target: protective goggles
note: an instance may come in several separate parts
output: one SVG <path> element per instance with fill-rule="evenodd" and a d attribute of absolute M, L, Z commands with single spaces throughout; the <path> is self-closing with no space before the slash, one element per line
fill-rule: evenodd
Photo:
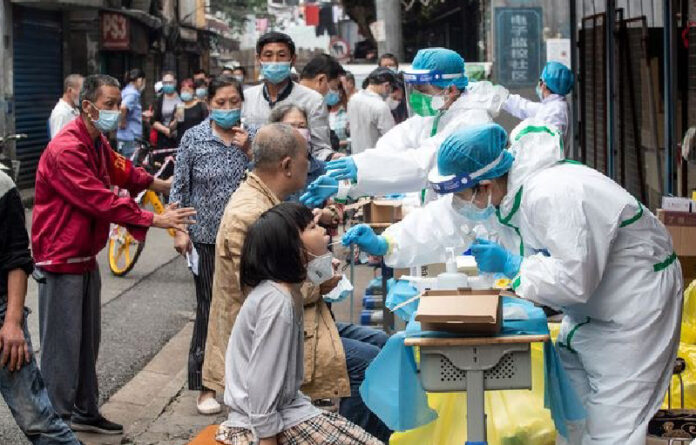
<path fill-rule="evenodd" d="M 428 181 L 432 189 L 439 194 L 445 194 L 454 193 L 474 187 L 479 183 L 481 177 L 493 169 L 504 159 L 504 150 L 495 160 L 482 168 L 471 173 L 456 175 L 440 175 L 437 166 L 433 168 L 428 176 Z"/>

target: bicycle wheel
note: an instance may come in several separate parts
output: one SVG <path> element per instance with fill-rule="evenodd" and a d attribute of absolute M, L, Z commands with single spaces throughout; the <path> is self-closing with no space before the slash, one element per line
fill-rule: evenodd
<path fill-rule="evenodd" d="M 128 232 L 126 228 L 118 225 L 112 225 L 108 246 L 109 267 L 113 275 L 118 276 L 124 276 L 131 271 L 138 259 L 145 245 L 145 241 L 139 242 Z"/>

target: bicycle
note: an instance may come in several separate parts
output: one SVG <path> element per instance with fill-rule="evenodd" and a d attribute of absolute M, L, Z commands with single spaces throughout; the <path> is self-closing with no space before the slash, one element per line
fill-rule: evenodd
<path fill-rule="evenodd" d="M 3 164 L 10 171 L 9 175 L 16 184 L 19 176 L 20 161 L 12 158 L 9 152 L 7 152 L 7 143 L 13 140 L 16 141 L 27 138 L 29 135 L 23 133 L 11 134 L 0 138 L 0 164 Z"/>
<path fill-rule="evenodd" d="M 108 249 L 109 267 L 114 276 L 125 276 L 133 269 L 145 245 L 145 240 L 138 242 L 128 231 L 125 227 L 116 224 L 112 224 L 109 237 Z M 150 144 L 142 139 L 137 139 L 139 146 L 130 158 L 133 164 L 144 168 L 156 178 L 166 179 L 172 176 L 177 148 L 153 150 Z M 140 207 L 151 211 L 157 214 L 164 213 L 164 198 L 151 190 L 144 190 L 134 198 Z M 116 188 L 114 192 L 121 196 L 128 196 L 128 191 Z M 176 230 L 172 229 L 166 230 L 171 237 L 175 237 Z"/>

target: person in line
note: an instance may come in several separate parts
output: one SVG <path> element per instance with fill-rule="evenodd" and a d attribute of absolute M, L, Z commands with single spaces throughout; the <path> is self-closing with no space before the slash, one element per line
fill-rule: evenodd
<path fill-rule="evenodd" d="M 340 100 L 334 105 L 329 107 L 329 123 L 332 134 L 332 140 L 334 135 L 338 141 L 338 146 L 337 150 L 341 153 L 347 153 L 349 142 L 349 130 L 347 110 L 347 106 L 348 100 L 342 83 L 338 83 L 338 88 Z"/>
<path fill-rule="evenodd" d="M 207 73 L 204 69 L 196 69 L 193 73 L 192 80 L 193 78 L 194 83 L 202 82 L 206 84 L 207 85 L 210 81 L 209 77 Z"/>
<path fill-rule="evenodd" d="M 389 107 L 397 125 L 408 119 L 408 107 L 407 107 L 403 73 L 396 74 L 396 80 L 391 95 L 385 101 Z"/>
<path fill-rule="evenodd" d="M 39 313 L 42 350 L 41 369 L 50 398 L 58 415 L 71 424 L 73 430 L 109 434 L 121 434 L 123 427 L 106 419 L 99 412 L 96 364 L 100 340 L 101 284 L 96 255 L 105 247 L 111 222 L 124 226 L 141 242 L 150 226 L 185 230 L 185 225 L 193 223 L 194 209 L 169 205 L 161 215 L 142 210 L 131 197 L 119 197 L 111 191 L 112 185 L 128 190 L 132 197 L 147 188 L 159 193 L 169 193 L 169 183 L 153 177 L 111 149 L 105 134 L 116 130 L 119 121 L 121 96 L 119 81 L 108 75 L 91 75 L 86 78 L 80 95 L 81 115 L 67 125 L 48 145 L 42 154 L 37 168 L 32 228 L 32 246 L 37 267 L 43 278 L 39 284 Z"/>
<path fill-rule="evenodd" d="M 310 153 L 312 152 L 311 147 L 311 134 L 308 125 L 307 113 L 301 107 L 291 104 L 284 104 L 273 109 L 269 118 L 269 123 L 284 123 L 289 125 L 294 128 L 304 136 L 307 141 Z M 310 164 L 306 184 L 314 180 L 326 172 L 325 167 L 325 163 L 316 159 L 310 154 Z M 287 197 L 285 201 L 299 202 L 299 198 L 305 189 L 304 187 Z"/>
<path fill-rule="evenodd" d="M 396 83 L 396 78 L 393 72 L 386 68 L 378 68 L 369 74 L 366 80 L 367 87 L 353 95 L 348 104 L 348 119 L 351 130 L 351 153 L 355 155 L 363 152 L 367 149 L 375 147 L 379 139 L 396 125 L 390 109 L 385 100 L 389 98 Z"/>
<path fill-rule="evenodd" d="M 586 421 L 568 424 L 568 444 L 644 445 L 649 422 L 662 403 L 671 378 L 679 341 L 683 287 L 681 270 L 669 233 L 653 214 L 617 183 L 595 170 L 573 162 L 564 162 L 560 132 L 538 120 L 530 119 L 522 122 L 511 134 L 512 147 L 505 151 L 507 134 L 496 124 L 464 129 L 448 137 L 439 149 L 434 177 L 442 193 L 450 192 L 455 210 L 471 219 L 486 220 L 495 218 L 511 237 L 500 237 L 499 243 L 489 239 L 476 239 L 470 247 L 481 272 L 502 273 L 512 280 L 512 287 L 518 296 L 565 312 L 557 342 L 561 361 L 586 411 Z M 399 230 L 379 236 L 364 226 L 346 235 L 344 243 L 355 243 L 373 254 L 387 254 L 386 261 L 393 261 L 392 251 L 403 258 L 406 251 L 422 256 L 449 245 L 451 235 L 438 228 L 452 226 L 452 214 L 434 206 L 435 202 L 418 215 L 409 215 L 399 224 L 419 229 L 420 239 Z M 429 233 L 444 234 L 441 240 Z M 463 177 L 469 178 L 466 183 L 456 180 Z"/>
<path fill-rule="evenodd" d="M 182 138 L 189 129 L 198 125 L 208 117 L 208 109 L 205 103 L 196 97 L 196 91 L 194 83 L 192 79 L 186 79 L 181 82 L 179 96 L 183 103 L 183 111 L 178 112 L 184 116 L 180 116 L 181 120 L 175 118 L 176 126 L 177 142 L 176 146 L 180 147 Z"/>
<path fill-rule="evenodd" d="M 220 74 L 223 75 L 231 77 L 234 75 L 234 71 L 235 67 L 234 65 L 225 65 L 222 70 Z"/>
<path fill-rule="evenodd" d="M 497 115 L 508 93 L 504 88 L 485 81 L 469 84 L 465 71 L 465 62 L 456 52 L 442 48 L 421 49 L 414 59 L 411 71 L 405 75 L 410 118 L 393 128 L 378 140 L 374 148 L 355 155 L 327 163 L 328 174 L 321 177 L 311 184 L 301 202 L 316 207 L 338 192 L 338 180 L 350 180 L 351 184 L 344 193 L 351 197 L 396 193 L 419 192 L 427 189 L 427 176 L 434 164 L 438 147 L 444 139 L 458 129 L 477 124 L 491 122 Z"/>
<path fill-rule="evenodd" d="M 247 73 L 246 69 L 242 66 L 236 66 L 232 71 L 232 77 L 234 77 L 240 84 L 244 86 L 246 81 Z"/>
<path fill-rule="evenodd" d="M 503 105 L 503 109 L 512 115 L 522 120 L 534 117 L 546 123 L 556 126 L 563 135 L 564 141 L 567 146 L 568 136 L 569 107 L 565 97 L 572 91 L 574 80 L 574 74 L 562 63 L 551 61 L 546 64 L 542 72 L 536 88 L 536 93 L 540 102 L 531 101 L 516 94 L 511 94 Z"/>
<path fill-rule="evenodd" d="M 249 227 L 265 212 L 305 186 L 309 162 L 308 146 L 304 136 L 287 124 L 275 123 L 261 127 L 253 142 L 254 169 L 233 195 L 225 209 L 216 240 L 216 258 L 213 291 L 203 373 L 204 385 L 222 391 L 225 385 L 225 353 L 231 333 L 244 298 L 239 280 L 241 249 Z M 345 326 L 343 339 L 322 296 L 328 294 L 340 280 L 340 276 L 327 274 L 320 285 L 308 283 L 303 287 L 305 344 L 303 392 L 313 400 L 342 398 L 339 413 L 385 442 L 391 433 L 379 419 L 366 408 L 359 395 L 359 387 L 363 380 L 365 370 L 387 340 L 385 333 L 370 329 L 364 330 L 352 325 Z"/>
<path fill-rule="evenodd" d="M 135 68 L 127 72 L 126 81 L 127 84 L 121 93 L 121 109 L 120 124 L 117 132 L 118 152 L 130 160 L 138 144 L 137 139 L 142 138 L 143 127 L 142 114 L 141 95 L 146 86 L 146 80 L 144 72 L 140 68 Z"/>
<path fill-rule="evenodd" d="M 306 110 L 309 116 L 309 127 L 311 132 L 313 156 L 317 159 L 323 161 L 329 160 L 337 155 L 331 148 L 328 113 L 323 96 L 328 90 L 332 80 L 338 77 L 339 70 L 332 64 L 326 63 L 321 71 L 323 80 L 322 84 L 323 94 L 290 80 L 291 69 L 296 59 L 296 51 L 294 42 L 288 35 L 276 32 L 270 32 L 260 37 L 256 45 L 257 60 L 260 64 L 264 79 L 262 83 L 245 90 L 246 104 L 243 110 L 243 119 L 246 124 L 257 128 L 267 123 L 272 109 L 277 106 L 289 103 L 297 105 Z"/>
<path fill-rule="evenodd" d="M 394 73 L 398 73 L 399 69 L 399 63 L 397 57 L 393 54 L 389 53 L 385 53 L 380 56 L 378 60 L 378 67 L 382 68 L 386 68 Z"/>
<path fill-rule="evenodd" d="M 294 105 L 287 104 L 276 108 L 272 112 L 268 123 L 284 123 L 289 125 L 294 128 L 307 139 L 308 146 L 311 146 L 310 134 L 305 111 Z M 340 213 L 336 206 L 332 205 L 321 209 L 319 222 L 326 228 L 337 229 L 339 220 Z M 325 163 L 310 157 L 310 165 L 308 171 L 307 182 L 309 182 L 325 173 Z M 295 202 L 299 202 L 299 198 L 305 190 L 305 187 L 289 196 L 285 201 Z"/>
<path fill-rule="evenodd" d="M 320 410 L 299 390 L 304 379 L 303 284 L 307 279 L 320 285 L 322 273 L 332 273 L 331 264 L 321 260 L 332 255 L 328 251 L 329 236 L 315 221 L 312 213 L 307 207 L 293 203 L 282 203 L 264 212 L 250 228 L 243 244 L 240 268 L 240 282 L 247 296 L 237 317 L 226 353 L 226 379 L 225 402 L 230 408 L 228 419 L 222 423 L 216 434 L 216 440 L 228 445 L 275 445 L 289 443 L 316 444 L 336 443 L 360 445 L 377 445 L 383 443 L 340 415 Z"/>
<path fill-rule="evenodd" d="M 169 202 L 195 208 L 197 212 L 197 222 L 188 228 L 188 233 L 179 231 L 175 238 L 174 247 L 181 255 L 192 254 L 194 249 L 198 258 L 198 269 L 192 271 L 196 290 L 197 309 L 188 361 L 188 385 L 190 390 L 200 391 L 197 401 L 197 409 L 202 414 L 217 414 L 222 409 L 215 398 L 215 391 L 207 388 L 203 384 L 201 371 L 205 353 L 215 260 L 215 240 L 224 208 L 230 197 L 240 184 L 251 158 L 248 134 L 239 126 L 241 110 L 244 99 L 241 85 L 234 78 L 219 76 L 210 83 L 210 100 L 211 118 L 203 121 L 185 132 L 179 147 Z"/>
<path fill-rule="evenodd" d="M 200 80 L 194 80 L 195 93 L 195 97 L 205 105 L 208 98 L 208 83 L 204 81 Z M 207 106 L 206 109 L 207 112 Z"/>
<path fill-rule="evenodd" d="M 25 226 L 25 213 L 18 190 L 10 177 L 6 174 L 4 165 L 0 163 L 0 393 L 5 401 L 20 429 L 32 444 L 78 445 L 80 443 L 70 428 L 56 413 L 51 403 L 32 350 L 27 318 L 29 312 L 24 306 L 27 289 L 28 275 L 33 271 L 33 262 L 29 246 L 29 240 Z"/>
<path fill-rule="evenodd" d="M 153 121 L 152 128 L 157 131 L 157 149 L 176 148 L 177 144 L 176 132 L 177 118 L 176 114 L 177 108 L 182 102 L 176 90 L 177 82 L 173 72 L 165 72 L 162 78 L 162 96 L 158 98 L 152 120 Z"/>
<path fill-rule="evenodd" d="M 78 107 L 79 101 L 79 96 L 84 78 L 79 74 L 71 74 L 65 78 L 63 85 L 63 94 L 54 107 L 49 118 L 49 133 L 50 139 L 53 139 L 61 129 L 79 115 L 79 111 Z"/>
<path fill-rule="evenodd" d="M 340 76 L 340 80 L 343 86 L 344 90 L 346 94 L 346 101 L 349 101 L 352 95 L 356 93 L 355 79 L 353 73 L 346 71 L 344 75 Z"/>

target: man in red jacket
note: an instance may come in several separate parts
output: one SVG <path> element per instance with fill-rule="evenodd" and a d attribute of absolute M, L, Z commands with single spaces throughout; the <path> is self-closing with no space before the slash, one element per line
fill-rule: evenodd
<path fill-rule="evenodd" d="M 136 238 L 143 240 L 149 226 L 185 230 L 195 212 L 192 208 L 179 208 L 175 203 L 158 215 L 141 209 L 132 199 L 119 197 L 109 189 L 113 185 L 129 190 L 132 196 L 147 188 L 159 192 L 168 192 L 170 183 L 152 177 L 112 150 L 104 134 L 117 129 L 121 97 L 118 80 L 106 75 L 93 75 L 86 78 L 80 95 L 81 115 L 66 126 L 49 144 L 40 159 L 36 179 L 32 232 L 32 245 L 37 266 L 46 278 L 39 285 L 39 313 L 42 350 L 41 370 L 52 402 L 58 414 L 71 423 L 74 430 L 111 434 L 122 434 L 123 427 L 107 420 L 98 412 L 98 388 L 96 365 L 100 339 L 100 276 L 95 256 L 105 245 L 108 238 L 110 223 L 126 226 Z"/>

